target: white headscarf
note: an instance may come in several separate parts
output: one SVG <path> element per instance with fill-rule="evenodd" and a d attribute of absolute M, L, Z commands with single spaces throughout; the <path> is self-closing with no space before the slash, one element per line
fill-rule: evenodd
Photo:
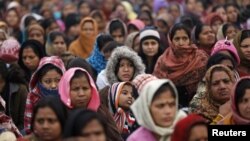
<path fill-rule="evenodd" d="M 143 87 L 140 95 L 132 105 L 131 108 L 135 116 L 138 123 L 143 127 L 161 136 L 161 140 L 169 140 L 172 133 L 173 133 L 175 124 L 181 119 L 185 118 L 187 114 L 180 110 L 177 111 L 175 117 L 173 124 L 169 127 L 164 128 L 156 125 L 151 115 L 150 110 L 150 106 L 152 102 L 152 100 L 156 92 L 161 86 L 165 84 L 169 84 L 173 89 L 176 96 L 176 107 L 178 110 L 178 93 L 175 86 L 170 80 L 166 79 L 156 79 L 158 80 L 153 80 L 149 82 Z"/>

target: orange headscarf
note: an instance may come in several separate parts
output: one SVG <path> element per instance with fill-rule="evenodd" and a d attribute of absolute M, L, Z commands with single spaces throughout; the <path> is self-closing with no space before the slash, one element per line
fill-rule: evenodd
<path fill-rule="evenodd" d="M 93 49 L 96 37 L 98 33 L 98 26 L 96 22 L 93 18 L 89 17 L 85 17 L 87 18 L 82 19 L 80 24 L 80 28 L 81 32 L 78 38 L 70 44 L 69 51 L 73 54 L 80 57 L 85 59 L 90 56 L 91 53 Z M 91 36 L 86 34 L 84 30 L 83 32 L 82 26 L 87 22 L 92 22 L 94 27 L 94 35 Z"/>

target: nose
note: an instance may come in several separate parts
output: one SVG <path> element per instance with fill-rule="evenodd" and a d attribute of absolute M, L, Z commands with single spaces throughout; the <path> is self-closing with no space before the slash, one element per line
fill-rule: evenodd
<path fill-rule="evenodd" d="M 221 82 L 219 86 L 220 86 L 220 89 L 225 89 L 226 88 L 226 84 L 223 82 Z"/>
<path fill-rule="evenodd" d="M 49 124 L 46 120 L 42 125 L 43 130 L 44 129 L 48 129 L 49 128 Z"/>
<path fill-rule="evenodd" d="M 124 71 L 126 71 L 126 73 L 129 69 L 129 66 L 125 65 L 127 66 L 124 66 Z"/>
<path fill-rule="evenodd" d="M 78 92 L 78 96 L 81 97 L 85 96 L 85 93 L 81 88 Z"/>
<path fill-rule="evenodd" d="M 51 87 L 51 89 L 56 89 L 57 87 L 57 83 L 56 82 L 52 82 Z"/>

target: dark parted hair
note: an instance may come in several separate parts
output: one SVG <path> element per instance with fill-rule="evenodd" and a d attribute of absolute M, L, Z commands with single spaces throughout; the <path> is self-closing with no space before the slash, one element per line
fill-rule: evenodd
<path fill-rule="evenodd" d="M 96 40 L 97 40 L 97 42 L 100 52 L 104 46 L 108 43 L 115 40 L 113 38 L 110 34 L 100 34 L 102 35 L 98 36 Z"/>
<path fill-rule="evenodd" d="M 64 126 L 66 121 L 66 117 L 67 115 L 65 107 L 64 107 L 62 102 L 61 101 L 59 97 L 48 96 L 45 98 L 43 98 L 39 101 L 38 102 L 35 106 L 33 110 L 33 115 L 31 121 L 31 130 L 34 131 L 34 127 L 35 119 L 39 109 L 46 108 L 48 107 L 49 108 L 56 114 L 58 120 L 59 120 L 62 130 L 63 133 L 63 131 L 65 126 Z"/>
<path fill-rule="evenodd" d="M 152 100 L 153 101 L 163 93 L 163 92 L 168 91 L 170 90 L 173 97 L 176 98 L 176 95 L 174 90 L 169 83 L 166 83 L 162 85 L 155 93 Z"/>
<path fill-rule="evenodd" d="M 57 73 L 61 74 L 62 77 L 63 73 L 58 67 L 57 67 L 52 64 L 47 64 L 43 66 L 37 73 L 38 78 L 41 83 L 41 80 L 46 73 L 51 70 L 55 70 Z"/>
<path fill-rule="evenodd" d="M 112 20 L 109 26 L 109 33 L 111 34 L 116 30 L 121 29 L 122 33 L 122 34 L 124 37 L 126 33 L 125 29 L 126 30 L 123 24 L 120 20 L 114 20 L 113 22 Z"/>
<path fill-rule="evenodd" d="M 84 59 L 79 57 L 75 57 L 75 58 L 69 61 L 67 67 L 66 66 L 67 70 L 71 68 L 78 67 L 85 69 L 90 75 L 93 79 L 95 81 L 96 81 L 97 75 L 97 73 L 89 63 Z"/>
<path fill-rule="evenodd" d="M 50 44 L 51 43 L 57 38 L 55 37 L 62 37 L 66 45 L 67 41 L 67 39 L 64 33 L 59 31 L 51 31 L 48 35 L 47 40 Z"/>
<path fill-rule="evenodd" d="M 240 42 L 241 42 L 245 39 L 250 37 L 250 30 L 242 30 L 241 39 L 240 37 Z"/>
<path fill-rule="evenodd" d="M 232 62 L 233 66 L 234 67 L 229 69 L 236 69 L 236 61 L 231 57 L 227 55 L 219 53 L 217 53 L 211 56 L 210 57 L 208 60 L 206 68 L 207 70 L 214 65 L 219 64 L 223 61 L 226 60 L 230 60 Z"/>
<path fill-rule="evenodd" d="M 91 121 L 96 120 L 98 121 L 103 128 L 106 136 L 107 138 L 107 128 L 108 128 L 107 124 L 99 113 L 89 110 L 78 109 L 74 111 L 73 111 L 69 117 L 66 123 L 64 132 L 63 137 L 64 138 L 66 139 L 67 138 L 80 136 L 82 135 L 82 131 Z"/>
<path fill-rule="evenodd" d="M 170 31 L 169 36 L 170 34 L 170 40 L 172 41 L 173 38 L 176 33 L 176 31 L 180 30 L 184 30 L 188 36 L 191 41 L 191 32 L 189 28 L 187 28 L 189 27 L 182 23 L 176 23 L 172 28 Z"/>

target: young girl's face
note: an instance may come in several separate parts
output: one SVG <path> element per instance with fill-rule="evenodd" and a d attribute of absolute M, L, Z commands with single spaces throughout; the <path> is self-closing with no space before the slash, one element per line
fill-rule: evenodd
<path fill-rule="evenodd" d="M 54 55 L 61 56 L 67 49 L 67 48 L 64 38 L 61 36 L 57 36 L 53 42 L 54 54 Z"/>
<path fill-rule="evenodd" d="M 37 135 L 39 136 L 41 140 L 57 140 L 61 138 L 62 130 L 62 128 L 58 118 L 55 112 L 49 107 L 44 107 L 39 109 L 38 110 L 36 116 L 35 114 L 34 126 L 34 130 L 35 130 Z"/>
<path fill-rule="evenodd" d="M 250 37 L 246 38 L 241 42 L 241 48 L 240 48 L 244 56 L 247 60 L 250 60 Z"/>
<path fill-rule="evenodd" d="M 226 31 L 226 35 L 229 40 L 233 39 L 237 32 L 237 29 L 233 26 L 232 26 L 228 27 L 228 29 Z"/>
<path fill-rule="evenodd" d="M 163 92 L 153 100 L 150 106 L 150 110 L 152 118 L 153 118 L 154 122 L 157 126 L 164 127 L 168 127 L 172 125 L 174 120 L 177 109 L 176 106 L 176 102 L 175 98 L 174 98 L 171 90 L 168 90 Z"/>
<path fill-rule="evenodd" d="M 124 86 L 121 91 L 121 94 L 119 96 L 119 100 L 118 104 L 119 102 L 119 107 L 120 107 L 124 110 L 129 110 L 130 107 L 134 101 L 133 93 L 133 89 L 131 85 L 124 85 Z"/>
<path fill-rule="evenodd" d="M 142 44 L 142 49 L 144 54 L 149 57 L 153 57 L 158 53 L 159 47 L 159 43 L 154 39 L 147 39 L 143 41 Z"/>
<path fill-rule="evenodd" d="M 61 74 L 54 69 L 53 69 L 51 70 L 50 70 L 42 77 L 41 82 L 44 87 L 51 90 L 52 89 L 56 89 L 58 88 L 58 84 L 62 76 Z"/>
<path fill-rule="evenodd" d="M 75 108 L 87 108 L 87 106 L 91 98 L 91 87 L 89 83 L 88 78 L 84 75 L 85 76 L 80 76 L 82 77 L 72 79 L 70 85 L 70 95 L 71 103 L 74 109 Z"/>

